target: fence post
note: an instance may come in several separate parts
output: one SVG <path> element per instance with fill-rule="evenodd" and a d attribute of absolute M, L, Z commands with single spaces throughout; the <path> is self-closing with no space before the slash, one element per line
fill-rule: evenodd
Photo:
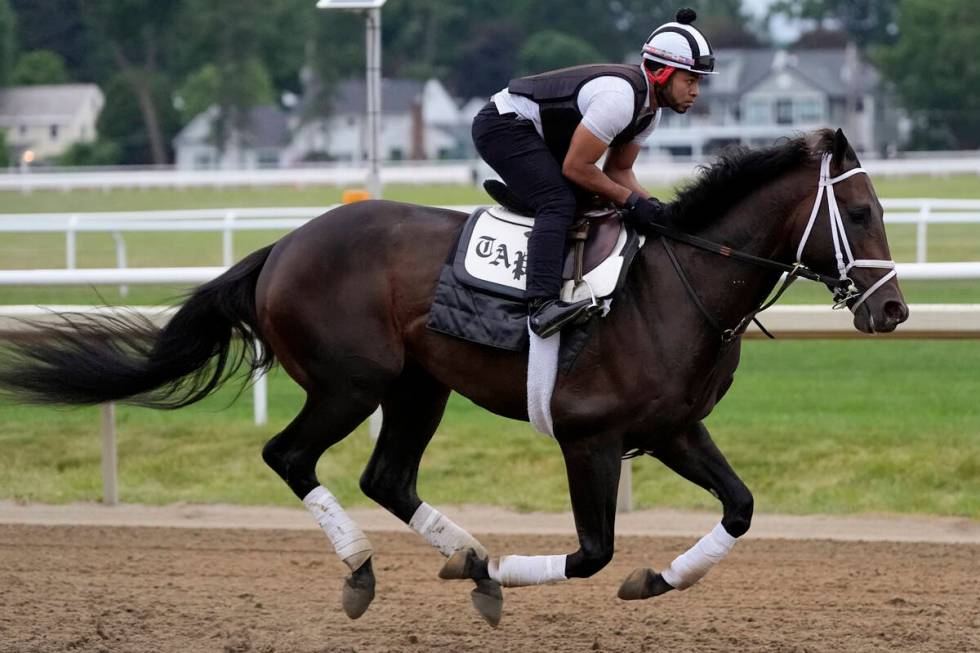
<path fill-rule="evenodd" d="M 617 513 L 626 513 L 631 512 L 633 508 L 632 495 L 632 459 L 622 460 L 621 467 L 621 473 L 617 496 Z"/>
<path fill-rule="evenodd" d="M 233 232 L 234 222 L 237 214 L 233 211 L 228 211 L 225 215 L 224 219 L 223 234 L 223 266 L 230 267 L 234 261 L 233 242 Z"/>
<path fill-rule="evenodd" d="M 929 203 L 924 203 L 920 209 L 919 218 L 917 225 L 916 252 L 916 263 L 925 263 L 927 259 L 927 234 L 928 222 L 931 216 L 931 207 Z"/>
<path fill-rule="evenodd" d="M 117 476 L 117 443 L 115 423 L 115 406 L 113 402 L 101 404 L 101 418 L 102 452 L 101 463 L 103 482 L 103 503 L 111 506 L 119 503 Z"/>
<path fill-rule="evenodd" d="M 72 215 L 69 219 L 66 231 L 66 269 L 75 269 L 77 261 L 77 252 L 76 229 L 79 222 L 79 215 Z"/>
<path fill-rule="evenodd" d="M 112 233 L 116 248 L 117 269 L 125 269 L 127 266 L 127 255 L 125 241 L 120 231 L 113 231 Z M 120 285 L 119 288 L 120 296 L 125 298 L 128 294 L 128 285 Z"/>

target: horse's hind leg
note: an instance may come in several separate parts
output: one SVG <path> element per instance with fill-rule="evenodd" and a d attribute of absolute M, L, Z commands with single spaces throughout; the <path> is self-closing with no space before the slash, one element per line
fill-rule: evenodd
<path fill-rule="evenodd" d="M 331 541 L 338 555 L 353 573 L 345 582 L 342 603 L 346 613 L 354 620 L 362 615 L 373 599 L 375 582 L 371 561 L 372 550 L 369 541 L 357 525 L 351 520 L 331 493 L 319 484 L 315 469 L 316 463 L 325 450 L 348 435 L 372 413 L 377 404 L 367 395 L 353 396 L 349 393 L 328 396 L 310 393 L 302 412 L 280 433 L 268 442 L 263 451 L 263 458 L 283 479 L 310 510 Z"/>
<path fill-rule="evenodd" d="M 619 589 L 619 597 L 627 600 L 648 598 L 675 589 L 685 589 L 698 581 L 729 552 L 737 538 L 743 535 L 749 528 L 753 511 L 753 499 L 751 493 L 734 471 L 713 441 L 704 425 L 699 423 L 675 438 L 657 446 L 653 453 L 668 467 L 685 478 L 705 488 L 722 502 L 724 511 L 721 522 L 688 551 L 674 559 L 669 567 L 659 574 L 645 568 L 635 569 Z"/>
<path fill-rule="evenodd" d="M 420 499 L 417 493 L 417 476 L 421 458 L 441 419 L 449 393 L 448 389 L 414 364 L 408 363 L 401 374 L 389 387 L 382 404 L 384 419 L 377 445 L 361 478 L 362 491 L 401 520 L 447 557 L 458 551 L 472 549 L 484 560 L 487 556 L 486 549 L 471 535 L 439 511 Z M 483 582 L 474 590 L 473 601 L 480 613 L 493 625 L 498 624 L 502 607 L 502 595 L 496 582 Z"/>

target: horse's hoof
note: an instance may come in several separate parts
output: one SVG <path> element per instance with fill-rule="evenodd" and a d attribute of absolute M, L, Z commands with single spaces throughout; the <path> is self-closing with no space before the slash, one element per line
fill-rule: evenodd
<path fill-rule="evenodd" d="M 476 586 L 471 593 L 471 597 L 474 607 L 490 626 L 495 627 L 499 624 L 502 615 L 503 597 L 500 583 L 491 579 L 483 579 L 476 582 Z"/>
<path fill-rule="evenodd" d="M 342 607 L 349 618 L 353 620 L 362 616 L 369 606 L 375 595 L 375 579 L 370 559 L 363 563 L 353 574 L 345 579 L 342 595 Z"/>
<path fill-rule="evenodd" d="M 674 589 L 664 580 L 660 574 L 646 568 L 636 568 L 623 582 L 618 592 L 618 598 L 625 600 L 639 600 L 654 597 Z"/>
<path fill-rule="evenodd" d="M 475 573 L 480 566 L 481 561 L 485 567 L 486 560 L 481 560 L 475 550 L 471 548 L 467 548 L 458 550 L 447 560 L 439 572 L 439 578 L 445 580 L 458 580 L 471 579 L 478 574 Z M 481 575 L 485 577 L 486 573 Z"/>

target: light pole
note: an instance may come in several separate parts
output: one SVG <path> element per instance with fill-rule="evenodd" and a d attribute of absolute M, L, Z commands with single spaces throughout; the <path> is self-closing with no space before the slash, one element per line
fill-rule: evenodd
<path fill-rule="evenodd" d="M 380 146 L 381 90 L 381 8 L 386 0 L 317 0 L 317 9 L 342 9 L 363 11 L 366 19 L 366 90 L 367 134 L 369 167 L 366 186 L 372 198 L 379 198 L 383 195 L 380 177 Z"/>

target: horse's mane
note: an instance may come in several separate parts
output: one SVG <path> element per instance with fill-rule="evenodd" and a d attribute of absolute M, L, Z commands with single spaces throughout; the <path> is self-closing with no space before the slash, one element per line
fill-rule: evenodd
<path fill-rule="evenodd" d="M 709 166 L 700 166 L 697 177 L 681 187 L 675 200 L 670 206 L 672 221 L 686 230 L 696 230 L 714 221 L 737 202 L 754 191 L 762 184 L 831 149 L 834 142 L 834 131 L 826 129 L 787 139 L 771 147 L 753 149 L 742 146 L 728 148 L 721 153 L 716 161 Z"/>

